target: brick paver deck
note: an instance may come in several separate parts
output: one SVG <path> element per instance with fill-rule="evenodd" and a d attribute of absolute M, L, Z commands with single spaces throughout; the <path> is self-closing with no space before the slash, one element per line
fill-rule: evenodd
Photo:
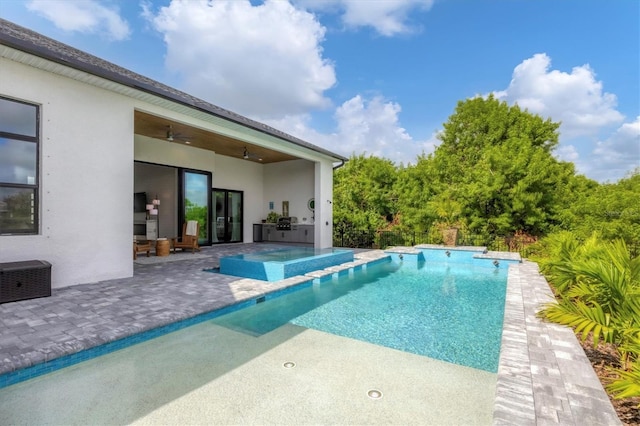
<path fill-rule="evenodd" d="M 269 244 L 242 244 L 203 248 L 203 255 L 189 260 L 134 266 L 134 277 L 55 289 L 51 297 L 4 304 L 0 305 L 0 380 L 25 368 L 214 310 L 312 279 L 324 273 L 329 273 L 383 257 L 384 253 L 378 250 L 358 252 L 354 263 L 273 283 L 214 274 L 202 270 L 217 265 L 219 257 L 235 254 L 253 252 L 277 247 Z M 621 424 L 597 377 L 572 331 L 568 328 L 540 321 L 535 315 L 541 304 L 554 299 L 545 279 L 539 274 L 536 263 L 525 262 L 510 266 L 509 271 L 501 352 L 494 409 L 494 424 L 499 425 L 616 425 Z"/>

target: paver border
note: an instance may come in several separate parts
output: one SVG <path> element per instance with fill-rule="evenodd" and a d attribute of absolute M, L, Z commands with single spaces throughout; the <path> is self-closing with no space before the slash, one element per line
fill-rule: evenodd
<path fill-rule="evenodd" d="M 537 264 L 529 261 L 509 266 L 502 340 L 494 409 L 494 425 L 531 425 L 554 424 L 577 425 L 621 425 L 619 418 L 573 331 L 568 327 L 543 321 L 536 316 L 543 304 L 555 301 L 547 280 L 541 275 Z"/>

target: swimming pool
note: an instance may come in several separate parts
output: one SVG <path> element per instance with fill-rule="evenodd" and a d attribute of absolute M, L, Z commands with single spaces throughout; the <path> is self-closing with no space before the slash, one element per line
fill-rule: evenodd
<path fill-rule="evenodd" d="M 268 286 L 263 287 L 257 283 L 252 285 L 262 289 L 264 295 L 253 299 L 239 299 L 243 301 L 212 311 L 204 311 L 195 317 L 168 324 L 127 337 L 116 340 L 75 353 L 67 355 L 11 372 L 0 376 L 0 387 L 5 386 L 86 360 L 112 352 L 171 332 L 221 316 L 225 314 L 249 307 L 261 302 L 275 298 L 310 287 L 316 287 L 326 284 L 327 277 L 334 279 L 343 280 L 344 275 L 336 276 L 336 271 L 341 270 L 340 275 L 346 272 L 351 276 L 355 276 L 370 269 L 373 265 L 372 261 L 383 255 L 383 261 L 397 266 L 412 265 L 412 268 L 423 269 L 427 263 L 423 262 L 425 250 L 409 249 L 409 251 L 398 251 L 383 253 L 371 252 L 372 256 L 367 253 L 361 253 L 357 261 L 324 271 L 316 271 L 304 277 L 300 276 L 290 283 L 281 282 L 276 285 L 278 289 L 270 290 Z M 506 273 L 506 266 L 509 262 L 503 262 L 498 267 L 497 263 L 489 268 L 482 268 L 487 272 L 491 271 L 495 274 Z M 502 259 L 507 254 L 493 253 L 486 254 L 476 249 L 464 255 L 475 258 L 479 256 L 497 256 Z M 459 275 L 464 273 L 477 275 L 471 268 L 454 268 Z M 237 281 L 239 287 L 236 291 L 245 292 L 248 284 Z M 321 292 L 321 300 L 328 300 L 327 294 Z M 267 321 L 283 322 L 274 315 L 274 320 Z M 450 271 L 453 264 L 445 262 Z M 439 262 L 427 262 L 431 264 Z M 301 304 L 297 308 L 305 306 Z M 485 261 L 491 259 L 481 259 Z"/>
<path fill-rule="evenodd" d="M 323 281 L 318 280 L 311 286 L 217 318 L 213 323 L 256 336 L 270 332 L 287 323 L 364 341 L 408 352 L 491 372 L 497 372 L 501 338 L 507 275 L 507 268 L 485 267 L 468 264 L 454 264 L 445 262 L 403 261 L 411 257 L 405 255 L 402 260 L 390 257 L 383 262 L 341 275 L 334 275 Z"/>

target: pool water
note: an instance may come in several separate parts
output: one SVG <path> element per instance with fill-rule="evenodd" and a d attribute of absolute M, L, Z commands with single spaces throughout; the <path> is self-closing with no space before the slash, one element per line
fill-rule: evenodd
<path fill-rule="evenodd" d="M 293 324 L 491 372 L 497 372 L 500 348 L 508 268 L 492 268 L 437 262 L 404 262 L 388 260 L 386 261 L 314 284 L 308 287 L 217 318 L 213 323 L 254 335 L 262 335 L 288 323 Z"/>

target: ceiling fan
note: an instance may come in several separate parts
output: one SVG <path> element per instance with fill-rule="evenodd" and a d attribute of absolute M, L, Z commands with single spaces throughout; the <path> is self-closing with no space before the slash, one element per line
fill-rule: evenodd
<path fill-rule="evenodd" d="M 262 157 L 254 153 L 250 153 L 247 148 L 246 146 L 244 149 L 243 156 L 243 158 L 249 160 L 253 160 L 262 161 Z"/>
<path fill-rule="evenodd" d="M 189 144 L 191 143 L 188 138 L 185 137 L 180 134 L 173 131 L 172 125 L 168 125 L 167 127 L 168 127 L 166 134 L 166 140 L 172 142 L 177 140 L 187 143 L 185 144 Z"/>

